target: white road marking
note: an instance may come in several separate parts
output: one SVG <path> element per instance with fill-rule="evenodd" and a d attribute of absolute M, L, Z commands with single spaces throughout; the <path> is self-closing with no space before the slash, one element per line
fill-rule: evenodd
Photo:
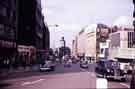
<path fill-rule="evenodd" d="M 96 74 L 92 72 L 88 72 L 92 74 L 90 75 L 93 77 L 95 77 Z"/>
<path fill-rule="evenodd" d="M 88 71 L 85 69 L 81 68 L 82 71 Z"/>
<path fill-rule="evenodd" d="M 31 81 L 30 83 L 30 81 L 22 83 L 21 85 L 23 86 L 28 85 L 34 84 L 40 82 L 44 80 L 45 79 L 38 79 L 40 80 Z"/>
<path fill-rule="evenodd" d="M 130 86 L 126 84 L 122 83 L 119 83 L 122 85 L 128 88 L 130 88 Z"/>

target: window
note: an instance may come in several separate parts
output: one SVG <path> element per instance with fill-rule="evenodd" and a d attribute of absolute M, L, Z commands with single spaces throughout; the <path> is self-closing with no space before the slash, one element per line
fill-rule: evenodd
<path fill-rule="evenodd" d="M 134 32 L 128 32 L 128 48 L 132 48 L 134 43 L 133 42 L 135 37 Z"/>
<path fill-rule="evenodd" d="M 4 7 L 0 5 L 0 13 L 2 16 L 6 16 L 7 12 L 6 14 L 6 7 Z"/>
<path fill-rule="evenodd" d="M 101 54 L 104 54 L 104 50 L 105 49 L 101 48 Z"/>
<path fill-rule="evenodd" d="M 0 24 L 0 35 L 3 35 L 4 33 L 4 25 L 2 24 Z"/>

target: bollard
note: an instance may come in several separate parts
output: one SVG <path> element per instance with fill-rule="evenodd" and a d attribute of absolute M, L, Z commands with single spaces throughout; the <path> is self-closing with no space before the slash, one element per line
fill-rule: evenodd
<path fill-rule="evenodd" d="M 103 78 L 97 78 L 96 83 L 96 89 L 107 89 L 108 87 L 108 83 L 107 79 Z"/>

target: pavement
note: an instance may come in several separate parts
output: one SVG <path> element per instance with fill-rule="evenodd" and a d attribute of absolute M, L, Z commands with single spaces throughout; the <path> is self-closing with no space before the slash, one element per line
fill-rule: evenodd
<path fill-rule="evenodd" d="M 28 65 L 25 69 L 22 67 L 20 67 L 16 69 L 10 68 L 9 70 L 5 69 L 1 69 L 0 75 L 0 79 L 3 79 L 1 80 L 6 79 L 15 78 L 16 77 L 17 78 L 22 76 L 36 73 L 39 69 L 39 65 L 35 65 L 31 67 L 28 67 Z"/>
<path fill-rule="evenodd" d="M 97 78 L 95 73 L 94 70 L 94 64 L 89 64 L 89 69 L 86 69 L 80 68 L 79 64 L 73 64 L 72 67 L 64 67 L 64 65 L 60 64 L 58 64 L 55 71 L 51 72 L 37 72 L 39 71 L 33 72 L 28 72 L 23 74 L 23 73 L 17 75 L 16 73 L 11 77 L 3 80 L 0 84 L 0 89 L 4 88 L 2 89 L 95 89 L 96 87 L 96 82 L 98 78 Z M 129 82 L 123 82 L 111 80 L 107 80 L 108 84 L 107 85 L 108 89 L 112 88 L 115 89 L 121 88 L 122 89 L 128 89 L 129 87 Z"/>

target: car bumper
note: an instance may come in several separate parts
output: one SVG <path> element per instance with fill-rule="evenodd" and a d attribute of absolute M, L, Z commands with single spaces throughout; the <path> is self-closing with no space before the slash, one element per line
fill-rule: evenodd
<path fill-rule="evenodd" d="M 50 70 L 52 68 L 48 67 L 43 67 L 45 68 L 41 68 L 39 69 L 45 71 L 46 70 Z"/>
<path fill-rule="evenodd" d="M 79 65 L 84 68 L 88 68 L 88 65 Z"/>
<path fill-rule="evenodd" d="M 55 66 L 50 66 L 52 67 L 44 67 L 40 68 L 40 71 L 49 71 L 50 70 L 51 71 L 52 69 L 52 72 L 55 68 Z"/>

